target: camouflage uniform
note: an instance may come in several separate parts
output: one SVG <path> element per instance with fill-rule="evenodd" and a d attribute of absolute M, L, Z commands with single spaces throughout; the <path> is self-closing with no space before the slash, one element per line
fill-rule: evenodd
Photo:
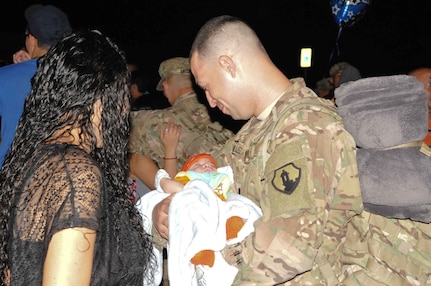
<path fill-rule="evenodd" d="M 251 118 L 236 135 L 228 141 L 217 159 L 224 164 L 232 166 L 238 192 L 256 202 L 263 210 L 263 217 L 255 223 L 256 231 L 239 245 L 224 252 L 225 259 L 231 262 L 233 257 L 239 270 L 234 285 L 275 285 L 288 281 L 283 285 L 338 285 L 341 272 L 341 249 L 345 240 L 348 222 L 363 210 L 356 161 L 356 149 L 354 141 L 350 134 L 345 131 L 341 118 L 337 115 L 335 107 L 329 101 L 318 98 L 314 92 L 306 87 L 302 79 L 292 79 L 293 84 L 278 101 L 266 119 Z"/>
<path fill-rule="evenodd" d="M 229 129 L 224 128 L 217 122 L 212 122 L 205 105 L 199 102 L 196 93 L 190 93 L 180 97 L 175 101 L 174 105 L 165 109 L 157 110 L 143 110 L 131 112 L 131 131 L 129 145 L 129 152 L 145 155 L 151 158 L 158 164 L 161 169 L 163 166 L 164 146 L 160 139 L 160 129 L 171 119 L 182 126 L 180 139 L 177 148 L 177 167 L 179 171 L 189 157 L 198 153 L 207 153 L 211 154 L 222 147 L 226 140 L 234 135 Z"/>

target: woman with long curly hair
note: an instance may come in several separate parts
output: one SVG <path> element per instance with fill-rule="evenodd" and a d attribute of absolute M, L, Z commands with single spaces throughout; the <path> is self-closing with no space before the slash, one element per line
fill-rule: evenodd
<path fill-rule="evenodd" d="M 16 136 L 0 173 L 0 272 L 2 285 L 143 285 L 144 276 L 151 278 L 154 261 L 150 236 L 144 232 L 141 216 L 134 207 L 127 189 L 127 177 L 129 170 L 127 160 L 127 144 L 129 132 L 128 116 L 130 107 L 129 88 L 129 75 L 124 55 L 117 45 L 97 31 L 80 31 L 62 39 L 49 51 L 41 62 L 32 81 L 32 90 L 26 101 L 23 114 L 18 125 Z"/>

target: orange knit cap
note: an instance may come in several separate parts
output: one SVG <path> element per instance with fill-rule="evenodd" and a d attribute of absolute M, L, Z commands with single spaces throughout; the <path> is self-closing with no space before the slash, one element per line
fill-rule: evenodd
<path fill-rule="evenodd" d="M 189 170 L 192 165 L 197 161 L 200 159 L 204 158 L 208 158 L 214 164 L 217 169 L 219 166 L 215 159 L 210 155 L 205 153 L 201 153 L 192 156 L 186 161 L 181 170 L 181 171 L 185 171 Z"/>

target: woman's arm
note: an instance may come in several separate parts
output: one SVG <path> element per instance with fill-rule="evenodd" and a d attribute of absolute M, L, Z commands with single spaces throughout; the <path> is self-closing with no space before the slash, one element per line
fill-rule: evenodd
<path fill-rule="evenodd" d="M 95 239 L 96 241 L 96 231 L 86 228 L 68 228 L 60 231 L 54 234 L 49 244 L 47 254 L 44 265 L 43 274 L 43 286 L 60 285 L 90 285 L 93 262 Z"/>
<path fill-rule="evenodd" d="M 152 190 L 155 189 L 154 181 L 157 172 L 159 168 L 152 159 L 146 156 L 136 153 L 132 153 L 129 158 L 130 170 L 132 177 L 136 177 L 139 179 L 147 186 Z"/>

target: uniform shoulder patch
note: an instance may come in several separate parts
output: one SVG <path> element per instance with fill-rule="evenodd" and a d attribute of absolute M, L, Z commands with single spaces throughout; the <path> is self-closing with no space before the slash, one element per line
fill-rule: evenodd
<path fill-rule="evenodd" d="M 300 181 L 301 175 L 301 168 L 296 167 L 294 163 L 289 163 L 275 170 L 274 171 L 273 178 L 271 182 L 272 186 L 278 191 L 288 195 L 292 194 L 298 185 Z"/>

